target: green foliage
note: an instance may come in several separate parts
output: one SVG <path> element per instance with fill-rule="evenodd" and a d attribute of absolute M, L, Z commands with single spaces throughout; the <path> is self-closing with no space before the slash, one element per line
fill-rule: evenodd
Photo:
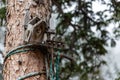
<path fill-rule="evenodd" d="M 72 63 L 72 64 L 67 61 L 65 67 L 62 68 L 61 73 L 63 76 L 62 75 L 62 80 L 68 80 L 72 77 L 78 76 L 79 78 L 79 80 L 101 80 L 101 78 L 99 74 L 100 71 L 99 70 L 100 66 L 106 64 L 106 63 L 101 57 L 101 56 L 106 54 L 107 52 L 105 46 L 108 46 L 108 41 L 112 42 L 111 43 L 111 45 L 113 48 L 116 44 L 116 42 L 114 38 L 109 36 L 110 34 L 106 29 L 110 23 L 114 22 L 118 22 L 120 17 L 120 14 L 118 14 L 120 9 L 115 0 L 110 0 L 110 2 L 108 3 L 104 0 L 52 0 L 53 4 L 56 8 L 55 10 L 52 10 L 56 13 L 58 13 L 57 20 L 58 18 L 59 22 L 57 25 L 56 29 L 58 34 L 62 35 L 62 38 L 64 38 L 66 43 L 69 47 L 67 52 L 64 53 L 74 57 L 73 58 L 77 61 L 75 62 L 80 62 L 78 63 Z M 93 10 L 92 6 L 94 1 L 98 1 L 103 5 L 107 5 L 108 8 L 105 9 L 101 11 L 99 11 L 95 13 Z M 68 9 L 73 6 L 74 4 L 75 6 L 75 8 L 73 10 L 69 11 L 65 11 L 65 9 Z M 111 13 L 112 15 L 110 18 L 106 13 Z M 97 31 L 93 31 L 94 28 Z M 72 29 L 72 30 L 69 29 L 73 28 Z"/>
<path fill-rule="evenodd" d="M 6 7 L 0 7 L 0 26 L 2 26 L 4 21 L 5 21 L 6 16 L 5 12 L 6 14 Z M 1 0 L 3 1 L 4 4 L 5 2 L 5 0 Z"/>
<path fill-rule="evenodd" d="M 6 11 L 6 8 L 5 7 L 1 7 L 0 10 L 0 18 L 5 18 L 6 14 L 5 16 Z"/>
<path fill-rule="evenodd" d="M 3 67 L 1 63 L 0 65 L 0 69 L 1 71 L 0 76 L 0 80 L 3 80 L 2 71 L 2 67 Z"/>
<path fill-rule="evenodd" d="M 0 63 L 0 80 L 3 80 L 2 72 L 3 64 Z"/>
<path fill-rule="evenodd" d="M 5 5 L 6 1 L 6 0 L 2 0 L 2 1 Z"/>
<path fill-rule="evenodd" d="M 118 78 L 114 79 L 116 80 L 120 80 L 120 73 L 118 73 Z"/>

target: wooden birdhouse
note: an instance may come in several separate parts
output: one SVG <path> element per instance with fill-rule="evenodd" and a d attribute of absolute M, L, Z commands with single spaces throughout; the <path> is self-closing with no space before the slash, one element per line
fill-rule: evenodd
<path fill-rule="evenodd" d="M 36 17 L 34 18 L 28 22 L 27 27 L 25 31 L 25 40 L 24 38 L 25 43 L 29 43 L 34 44 L 42 43 L 44 36 L 45 33 L 48 28 L 48 27 L 47 23 L 43 20 L 39 19 L 41 18 Z"/>

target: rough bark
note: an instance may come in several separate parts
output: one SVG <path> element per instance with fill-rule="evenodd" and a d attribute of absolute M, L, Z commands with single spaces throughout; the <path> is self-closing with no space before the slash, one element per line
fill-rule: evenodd
<path fill-rule="evenodd" d="M 45 20 L 49 21 L 50 15 L 51 0 L 37 0 L 40 1 L 36 6 L 36 3 L 32 0 L 7 0 L 7 29 L 5 50 L 6 50 L 4 54 L 5 56 L 7 53 L 7 52 L 16 47 L 23 44 L 23 40 L 24 26 L 23 28 L 25 8 L 29 3 L 30 5 L 30 11 L 31 19 L 36 16 L 37 16 L 42 19 L 47 19 Z M 3 72 L 4 76 L 4 80 L 15 80 L 19 77 L 31 72 L 38 72 L 43 70 L 45 65 L 45 60 L 44 62 L 45 56 L 42 52 L 41 52 L 38 50 L 34 51 L 31 51 L 18 54 L 13 55 L 11 56 L 5 61 L 4 66 Z M 25 79 L 26 80 L 46 80 L 44 73 L 43 75 L 40 76 L 40 75 L 32 77 Z"/>

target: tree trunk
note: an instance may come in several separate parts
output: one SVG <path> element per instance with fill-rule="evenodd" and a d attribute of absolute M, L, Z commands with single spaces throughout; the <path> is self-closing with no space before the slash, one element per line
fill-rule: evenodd
<path fill-rule="evenodd" d="M 31 20 L 32 18 L 37 16 L 38 17 L 41 19 L 46 19 L 44 20 L 49 21 L 50 15 L 51 0 L 7 0 L 7 28 L 5 49 L 6 50 L 4 54 L 5 56 L 7 53 L 7 52 L 23 44 L 24 42 L 23 38 L 24 32 L 24 28 L 23 24 L 25 19 L 25 13 L 26 7 L 29 7 L 30 15 Z M 36 72 L 43 71 L 43 70 L 45 67 L 45 56 L 42 51 L 36 50 L 35 51 L 21 52 L 22 53 L 12 55 L 6 59 L 4 63 L 3 74 L 4 80 L 17 80 L 19 76 L 20 77 L 32 72 Z M 46 75 L 44 74 L 40 74 L 42 75 L 33 76 L 26 79 L 24 80 L 46 80 Z M 37 1 L 39 2 L 34 2 Z"/>

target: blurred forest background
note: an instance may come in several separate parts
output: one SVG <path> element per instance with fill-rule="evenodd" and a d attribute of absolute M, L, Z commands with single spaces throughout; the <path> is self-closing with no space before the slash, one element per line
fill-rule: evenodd
<path fill-rule="evenodd" d="M 64 40 L 68 47 L 67 48 L 63 53 L 67 55 L 72 56 L 76 62 L 77 63 L 72 63 L 68 61 L 65 58 L 62 62 L 61 67 L 61 80 L 120 80 L 120 74 L 119 76 L 120 68 L 119 69 L 115 66 L 118 64 L 114 64 L 115 69 L 110 72 L 111 66 L 106 70 L 106 73 L 104 70 L 106 64 L 107 67 L 112 61 L 113 60 L 109 59 L 107 61 L 105 56 L 111 53 L 112 53 L 110 49 L 114 49 L 111 47 L 115 47 L 116 43 L 119 39 L 120 35 L 120 1 L 118 0 L 52 0 L 53 5 L 52 8 L 52 15 L 51 20 L 52 22 L 50 26 L 51 27 L 56 29 L 58 39 L 63 40 Z M 0 49 L 0 53 L 4 52 L 4 41 L 5 33 L 7 30 L 5 26 L 6 26 L 6 13 L 7 15 L 6 8 L 7 4 L 5 4 L 5 0 L 0 0 Z M 0 74 L 1 72 L 0 79 L 1 80 L 2 80 L 2 71 L 3 59 L 1 54 Z M 113 76 L 112 72 L 116 72 Z M 106 74 L 104 75 L 103 76 L 103 71 Z"/>

